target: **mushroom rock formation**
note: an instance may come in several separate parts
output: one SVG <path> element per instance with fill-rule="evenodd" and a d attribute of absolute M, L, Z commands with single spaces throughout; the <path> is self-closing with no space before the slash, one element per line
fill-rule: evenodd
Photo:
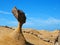
<path fill-rule="evenodd" d="M 20 45 L 26 45 L 25 41 L 26 43 L 26 41 L 22 33 L 22 26 L 26 21 L 26 17 L 24 13 L 24 11 L 23 13 L 20 9 L 19 11 L 15 6 L 12 11 L 12 12 L 18 21 L 18 26 L 15 30 L 15 31 L 12 32 L 11 35 L 17 42 L 18 40 L 17 44 Z"/>
<path fill-rule="evenodd" d="M 26 45 L 26 41 L 22 33 L 22 26 L 25 22 L 26 21 L 26 17 L 24 13 L 25 12 L 21 12 L 23 11 L 17 9 L 15 6 L 12 11 L 12 12 L 18 21 L 18 27 L 10 33 L 1 37 L 0 38 L 0 45 Z"/>

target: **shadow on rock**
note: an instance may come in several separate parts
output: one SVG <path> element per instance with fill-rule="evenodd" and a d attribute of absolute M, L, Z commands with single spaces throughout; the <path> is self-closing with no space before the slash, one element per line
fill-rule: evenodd
<path fill-rule="evenodd" d="M 26 45 L 35 45 L 30 43 L 31 42 L 26 42 Z"/>

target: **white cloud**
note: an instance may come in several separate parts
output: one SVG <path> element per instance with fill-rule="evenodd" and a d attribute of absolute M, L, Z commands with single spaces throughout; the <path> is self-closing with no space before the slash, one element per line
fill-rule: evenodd
<path fill-rule="evenodd" d="M 0 14 L 12 14 L 12 13 L 4 11 L 0 11 Z"/>
<path fill-rule="evenodd" d="M 60 24 L 60 20 L 56 19 L 52 17 L 49 18 L 45 20 L 45 19 L 32 18 L 31 16 L 31 18 L 27 18 L 27 20 L 25 24 L 26 25 L 31 25 L 29 26 L 36 25 L 38 26 L 43 25 L 49 25 Z M 1 20 L 2 22 L 5 21 L 10 24 L 10 23 L 13 24 L 17 24 L 17 20 L 13 21 L 15 20 L 9 20 L 5 18 L 0 18 L 0 22 Z"/>
<path fill-rule="evenodd" d="M 26 28 L 26 27 L 29 28 L 33 28 L 37 29 L 41 28 L 45 29 L 46 28 L 51 28 L 60 29 L 59 26 L 60 28 L 60 20 L 55 18 L 51 17 L 47 19 L 34 18 L 32 16 L 31 18 L 27 18 L 27 20 L 25 24 L 22 26 Z M 12 26 L 17 26 L 18 23 L 17 20 L 9 20 L 4 18 L 0 18 L 0 22 L 1 20 L 0 24 L 4 25 L 3 24 L 5 25 Z"/>
<path fill-rule="evenodd" d="M 46 19 L 42 19 L 34 18 L 30 17 L 32 18 L 27 18 L 27 23 L 24 25 L 35 26 L 47 26 L 51 25 L 49 26 L 54 25 L 52 26 L 60 24 L 60 20 L 59 20 L 55 18 L 51 17 L 45 20 Z"/>
<path fill-rule="evenodd" d="M 9 20 L 5 18 L 0 18 L 0 25 L 4 25 L 11 26 L 17 26 L 18 22 L 14 20 Z"/>

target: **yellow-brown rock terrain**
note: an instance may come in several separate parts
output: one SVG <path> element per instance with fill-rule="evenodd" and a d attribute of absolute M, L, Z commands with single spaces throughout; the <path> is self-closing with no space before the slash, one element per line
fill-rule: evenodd
<path fill-rule="evenodd" d="M 55 39 L 56 38 L 57 38 L 59 31 L 57 30 L 51 32 L 44 30 L 40 30 L 28 29 L 23 29 L 23 31 L 22 31 L 25 38 L 27 42 L 28 42 L 35 45 L 55 45 L 53 43 Z M 8 27 L 4 26 L 0 26 L 0 41 L 3 40 L 4 37 L 5 39 L 4 35 L 7 35 L 15 30 L 15 29 Z M 7 41 L 9 43 L 8 41 L 10 40 L 4 40 Z M 6 45 L 5 42 L 4 44 Z M 1 41 L 0 43 L 2 43 Z M 12 41 L 11 40 L 11 42 L 12 42 Z"/>

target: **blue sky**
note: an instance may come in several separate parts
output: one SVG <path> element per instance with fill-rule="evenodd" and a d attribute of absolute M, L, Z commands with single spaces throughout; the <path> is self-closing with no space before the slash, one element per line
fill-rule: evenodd
<path fill-rule="evenodd" d="M 0 0 L 0 25 L 6 26 L 4 25 L 11 26 L 17 26 L 17 22 L 18 24 L 17 20 L 16 20 L 11 12 L 14 6 L 15 6 L 19 9 L 24 11 L 26 15 L 27 19 L 26 23 L 23 25 L 23 28 L 31 28 L 41 30 L 41 29 L 50 30 L 60 29 L 60 0 Z"/>

